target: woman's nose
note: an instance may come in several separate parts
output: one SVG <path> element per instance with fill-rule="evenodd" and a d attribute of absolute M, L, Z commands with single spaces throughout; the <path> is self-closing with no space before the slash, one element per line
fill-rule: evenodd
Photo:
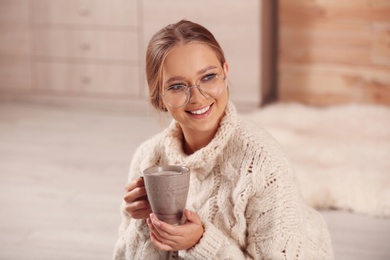
<path fill-rule="evenodd" d="M 203 94 L 201 90 L 198 86 L 195 86 L 191 87 L 189 91 L 190 91 L 190 96 L 189 103 L 195 103 L 202 100 L 206 98 Z"/>

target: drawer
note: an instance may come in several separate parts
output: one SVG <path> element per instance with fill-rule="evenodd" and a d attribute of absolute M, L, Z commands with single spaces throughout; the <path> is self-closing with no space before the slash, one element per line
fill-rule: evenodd
<path fill-rule="evenodd" d="M 39 90 L 42 90 L 73 94 L 89 94 L 94 95 L 105 94 L 117 96 L 118 95 L 128 95 L 137 96 L 139 93 L 139 71 L 137 66 L 105 65 L 98 65 L 51 62 L 35 62 L 37 80 L 36 85 Z"/>
<path fill-rule="evenodd" d="M 0 58 L 0 90 L 5 91 L 10 91 L 31 90 L 31 64 L 28 59 L 14 58 L 10 59 L 6 58 Z"/>
<path fill-rule="evenodd" d="M 83 58 L 106 59 L 120 60 L 135 61 L 139 61 L 138 52 L 138 44 L 137 35 L 135 32 L 119 31 L 106 31 L 78 30 L 50 29 L 46 30 L 42 29 L 37 29 L 35 32 L 35 52 L 38 56 L 62 58 Z"/>
<path fill-rule="evenodd" d="M 19 24 L 28 25 L 30 21 L 30 17 L 29 0 L 1 0 L 0 3 L 0 23 L 1 25 L 8 24 Z"/>
<path fill-rule="evenodd" d="M 30 34 L 28 29 L 22 27 L 16 26 L 0 26 L 0 56 L 25 56 L 25 57 L 30 55 Z"/>
<path fill-rule="evenodd" d="M 138 25 L 137 20 L 137 1 L 133 0 L 82 0 L 35 0 L 33 7 L 33 15 L 35 24 L 42 25 L 46 24 L 55 25 L 98 25 L 121 26 L 130 26 L 134 27 Z"/>

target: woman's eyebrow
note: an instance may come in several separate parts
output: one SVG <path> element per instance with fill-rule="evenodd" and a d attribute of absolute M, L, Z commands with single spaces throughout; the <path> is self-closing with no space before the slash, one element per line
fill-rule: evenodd
<path fill-rule="evenodd" d="M 184 77 L 180 76 L 175 76 L 170 78 L 166 81 L 165 81 L 164 85 L 166 85 L 172 82 L 177 81 L 184 81 L 185 79 Z M 198 75 L 204 74 L 206 72 L 213 69 L 217 68 L 217 66 L 209 65 L 211 66 L 208 66 L 198 71 L 197 74 Z"/>
<path fill-rule="evenodd" d="M 206 67 L 205 68 L 198 71 L 197 74 L 199 75 L 204 73 L 208 71 L 209 70 L 211 70 L 217 68 L 216 66 L 211 65 Z"/>
<path fill-rule="evenodd" d="M 170 78 L 166 81 L 165 81 L 164 85 L 166 85 L 172 82 L 177 81 L 181 81 L 185 80 L 184 77 L 178 76 L 173 77 Z"/>

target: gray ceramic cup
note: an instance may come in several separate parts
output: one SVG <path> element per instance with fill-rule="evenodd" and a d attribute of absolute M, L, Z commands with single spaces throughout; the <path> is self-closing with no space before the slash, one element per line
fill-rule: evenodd
<path fill-rule="evenodd" d="M 153 213 L 155 213 L 159 220 L 169 223 L 169 224 L 180 225 L 182 221 L 183 212 L 185 208 L 189 189 L 190 172 L 189 168 L 182 166 L 167 165 L 165 166 L 156 166 L 148 168 L 143 171 L 143 176 L 148 199 Z"/>

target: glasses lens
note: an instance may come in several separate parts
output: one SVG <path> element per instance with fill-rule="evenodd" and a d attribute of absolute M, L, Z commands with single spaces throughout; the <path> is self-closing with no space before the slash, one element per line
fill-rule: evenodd
<path fill-rule="evenodd" d="M 200 88 L 204 93 L 201 94 L 204 94 L 208 96 L 206 97 L 215 98 L 219 97 L 222 93 L 225 87 L 225 79 L 221 77 L 216 74 L 211 74 L 201 79 L 201 81 L 199 85 Z"/>
<path fill-rule="evenodd" d="M 171 86 L 167 89 L 165 91 L 163 96 L 166 102 L 173 107 L 178 108 L 184 106 L 187 102 L 188 96 L 189 90 L 188 92 L 188 87 L 184 85 L 174 85 L 176 86 Z"/>

